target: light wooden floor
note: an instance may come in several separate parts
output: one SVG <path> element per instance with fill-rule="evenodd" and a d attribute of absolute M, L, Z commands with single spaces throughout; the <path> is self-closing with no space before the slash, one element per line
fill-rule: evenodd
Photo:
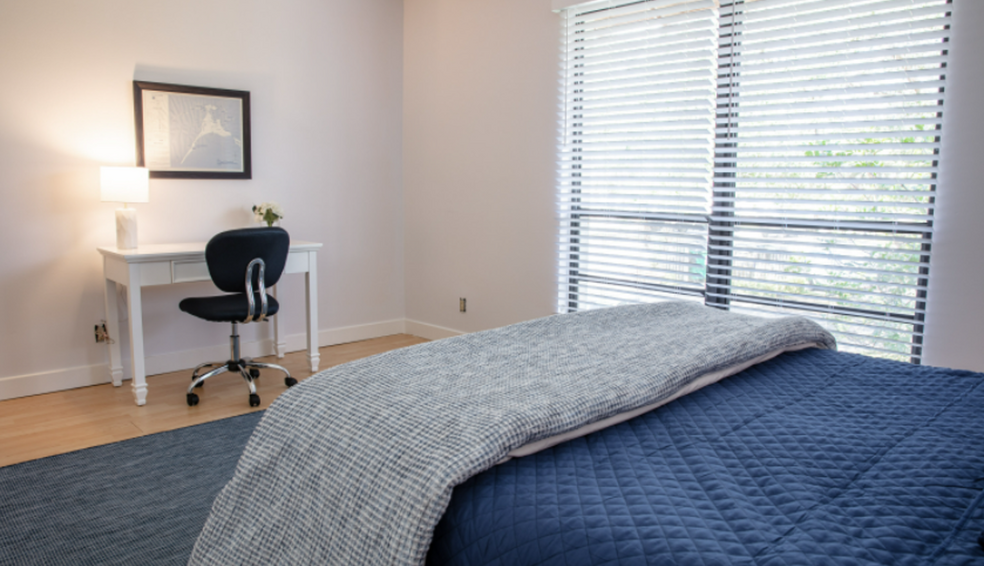
<path fill-rule="evenodd" d="M 187 407 L 185 391 L 190 381 L 190 371 L 172 372 L 148 377 L 148 403 L 140 408 L 134 404 L 128 380 L 119 388 L 106 384 L 22 398 L 0 401 L 0 467 L 53 455 L 221 419 L 264 409 L 285 389 L 282 373 L 267 369 L 256 383 L 262 404 L 254 409 L 248 406 L 248 389 L 241 378 L 225 374 L 209 380 L 199 392 L 201 402 L 195 407 Z M 424 342 L 421 338 L 403 334 L 352 343 L 321 348 L 321 369 L 391 350 Z M 304 352 L 295 352 L 278 361 L 274 356 L 257 360 L 283 365 L 300 381 L 310 376 Z"/>

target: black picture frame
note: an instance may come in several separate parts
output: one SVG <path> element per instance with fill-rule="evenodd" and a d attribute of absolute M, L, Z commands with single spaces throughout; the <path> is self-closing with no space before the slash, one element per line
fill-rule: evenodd
<path fill-rule="evenodd" d="M 137 166 L 148 168 L 150 178 L 191 179 L 251 179 L 250 92 L 243 91 L 141 81 L 133 81 Z M 184 156 L 179 163 L 173 152 L 186 150 Z M 185 127 L 179 127 L 182 120 L 189 122 Z M 187 164 L 188 157 L 193 157 L 192 162 Z"/>

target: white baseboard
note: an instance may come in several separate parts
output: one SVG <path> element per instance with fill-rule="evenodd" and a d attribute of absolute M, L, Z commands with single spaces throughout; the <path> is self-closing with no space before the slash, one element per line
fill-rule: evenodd
<path fill-rule="evenodd" d="M 0 400 L 29 396 L 111 382 L 107 363 L 0 378 Z M 152 375 L 190 369 L 204 362 L 228 359 L 230 347 L 227 344 L 150 356 L 145 359 L 146 374 Z M 320 331 L 318 337 L 319 347 L 327 346 L 392 335 L 406 332 L 406 322 L 403 318 L 387 321 Z M 241 351 L 244 357 L 259 357 L 273 354 L 275 350 L 273 338 L 241 344 Z M 306 333 L 286 336 L 286 350 L 290 352 L 306 350 Z M 124 379 L 130 379 L 129 359 L 124 359 Z"/>
<path fill-rule="evenodd" d="M 226 360 L 230 358 L 230 346 L 226 344 L 191 350 L 185 350 L 149 356 L 145 357 L 145 371 L 148 376 L 193 368 L 202 363 Z M 274 351 L 274 346 L 272 338 L 254 342 L 241 342 L 241 356 L 251 358 L 271 355 Z M 125 353 L 123 361 L 123 379 L 128 380 L 132 377 L 131 373 L 129 356 Z"/>
<path fill-rule="evenodd" d="M 388 321 L 319 331 L 319 345 L 324 346 L 341 344 L 404 333 L 406 332 L 406 319 L 396 319 Z M 306 335 L 300 334 L 288 338 L 287 351 L 302 350 L 306 348 Z M 291 338 L 296 338 L 296 347 L 292 347 Z"/>
<path fill-rule="evenodd" d="M 464 332 L 440 326 L 407 319 L 405 322 L 405 333 L 431 340 L 435 340 L 452 337 L 464 334 Z"/>
<path fill-rule="evenodd" d="M 0 378 L 0 400 L 36 395 L 56 391 L 101 384 L 110 382 L 108 364 L 96 364 L 30 374 Z"/>
<path fill-rule="evenodd" d="M 229 358 L 229 345 L 225 344 L 199 349 L 181 351 L 147 357 L 145 361 L 147 376 L 193 368 L 202 363 L 209 361 L 221 361 Z M 318 339 L 319 348 L 334 345 L 403 333 L 404 329 L 404 319 L 397 319 L 388 321 L 319 331 Z M 241 343 L 241 352 L 243 356 L 252 358 L 272 355 L 276 352 L 273 338 L 268 338 L 263 340 Z M 286 336 L 286 352 L 302 351 L 307 349 L 307 337 L 305 332 Z M 130 379 L 129 362 L 125 359 L 124 368 L 124 379 Z"/>

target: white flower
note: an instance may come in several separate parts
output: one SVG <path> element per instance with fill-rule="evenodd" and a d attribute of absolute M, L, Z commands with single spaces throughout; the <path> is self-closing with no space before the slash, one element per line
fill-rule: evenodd
<path fill-rule="evenodd" d="M 283 209 L 276 202 L 265 202 L 258 205 L 254 205 L 252 209 L 254 214 L 254 218 L 257 223 L 266 222 L 268 226 L 272 226 L 274 222 L 279 220 L 284 217 Z"/>

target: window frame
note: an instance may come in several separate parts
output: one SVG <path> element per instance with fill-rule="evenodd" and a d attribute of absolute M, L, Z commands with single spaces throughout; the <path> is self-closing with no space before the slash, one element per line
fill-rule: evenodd
<path fill-rule="evenodd" d="M 941 120 L 935 124 L 936 133 L 932 174 L 928 192 L 928 219 L 908 225 L 894 220 L 841 222 L 835 227 L 818 227 L 805 220 L 799 222 L 784 220 L 784 226 L 794 229 L 868 234 L 901 233 L 922 235 L 914 308 L 911 315 L 861 308 L 823 304 L 803 294 L 803 300 L 771 299 L 744 294 L 732 284 L 736 226 L 748 227 L 771 226 L 770 222 L 735 221 L 734 204 L 739 196 L 736 191 L 737 173 L 713 171 L 710 188 L 710 212 L 705 216 L 649 211 L 632 214 L 615 210 L 594 210 L 582 205 L 581 191 L 582 157 L 579 138 L 573 141 L 570 190 L 566 201 L 561 190 L 561 230 L 568 230 L 566 246 L 561 246 L 559 310 L 566 313 L 581 310 L 582 288 L 586 282 L 638 290 L 641 297 L 644 292 L 698 298 L 709 306 L 729 310 L 733 303 L 754 304 L 797 310 L 806 315 L 812 311 L 867 319 L 896 321 L 912 327 L 909 362 L 919 364 L 921 357 L 932 245 L 933 213 L 936 201 Z M 582 230 L 586 219 L 602 219 L 706 225 L 705 266 L 704 284 L 700 291 L 686 287 L 592 274 L 583 264 L 582 248 L 587 242 Z M 740 54 L 741 34 L 736 31 L 736 18 L 742 14 L 740 7 L 746 0 L 721 0 L 721 5 L 731 7 L 729 23 L 723 17 L 717 22 L 719 49 L 729 46 L 730 57 L 718 56 L 718 78 L 725 78 L 728 92 L 716 94 L 714 141 L 714 170 L 722 158 L 734 157 L 733 169 L 739 165 L 739 153 L 723 151 L 737 146 L 735 129 L 741 121 L 740 64 L 735 61 Z M 644 4 L 652 0 L 617 3 L 610 2 L 595 8 L 595 12 L 636 4 Z M 564 118 L 582 119 L 579 106 L 565 107 Z M 574 121 L 566 134 L 576 138 L 583 123 Z M 947 20 L 941 53 L 946 57 L 949 25 Z M 574 60 L 584 57 L 583 46 L 574 50 Z M 940 65 L 940 79 L 946 79 L 946 61 Z M 572 55 L 565 46 L 565 65 Z M 940 87 L 940 106 L 945 87 Z M 943 117 L 941 107 L 936 117 Z M 578 80 L 573 86 L 584 84 Z"/>

